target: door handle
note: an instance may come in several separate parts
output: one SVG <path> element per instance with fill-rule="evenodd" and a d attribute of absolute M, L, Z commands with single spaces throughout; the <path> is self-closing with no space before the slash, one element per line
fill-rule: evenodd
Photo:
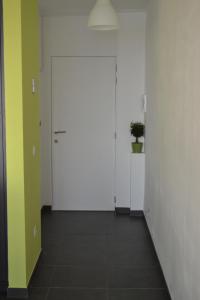
<path fill-rule="evenodd" d="M 66 134 L 66 131 L 55 131 L 54 134 Z"/>

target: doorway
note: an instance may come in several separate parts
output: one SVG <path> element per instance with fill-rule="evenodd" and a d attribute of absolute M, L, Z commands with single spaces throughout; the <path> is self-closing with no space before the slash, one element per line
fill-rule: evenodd
<path fill-rule="evenodd" d="M 7 291 L 8 283 L 8 278 L 7 255 L 7 212 L 6 205 L 7 207 L 6 198 L 6 178 L 5 155 L 5 139 L 4 116 L 4 103 L 3 80 L 3 15 L 2 0 L 0 0 L 0 58 L 0 293 L 4 293 Z"/>
<path fill-rule="evenodd" d="M 113 211 L 115 207 L 114 201 L 115 191 L 115 142 L 116 86 L 116 61 L 115 57 L 52 57 L 52 155 L 53 177 L 53 210 L 62 210 Z"/>

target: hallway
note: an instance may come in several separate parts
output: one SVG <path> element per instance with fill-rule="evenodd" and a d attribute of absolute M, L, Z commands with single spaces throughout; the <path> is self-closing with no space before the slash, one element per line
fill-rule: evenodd
<path fill-rule="evenodd" d="M 95 212 L 54 212 L 43 214 L 42 221 L 43 240 L 42 242 L 43 252 L 37 269 L 31 282 L 30 299 L 35 300 L 40 300 L 44 299 L 69 300 L 131 300 L 135 299 L 140 300 L 168 300 L 169 298 L 164 279 L 152 243 L 146 224 L 143 218 L 131 218 L 127 216 L 115 217 L 113 213 L 105 212 L 93 213 Z"/>

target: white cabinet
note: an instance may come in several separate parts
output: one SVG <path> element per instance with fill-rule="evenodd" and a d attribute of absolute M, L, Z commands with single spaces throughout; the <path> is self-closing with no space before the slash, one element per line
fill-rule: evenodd
<path fill-rule="evenodd" d="M 143 211 L 144 209 L 144 201 L 145 181 L 145 155 L 146 154 L 143 153 L 139 154 L 131 154 L 131 211 Z"/>

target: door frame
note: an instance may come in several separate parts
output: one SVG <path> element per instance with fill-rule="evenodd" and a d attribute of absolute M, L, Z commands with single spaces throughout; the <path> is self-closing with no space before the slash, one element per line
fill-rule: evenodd
<path fill-rule="evenodd" d="M 115 61 L 115 97 L 114 106 L 115 104 L 114 111 L 114 162 L 114 168 L 113 172 L 114 172 L 113 176 L 114 184 L 114 195 L 113 203 L 114 203 L 113 207 L 113 211 L 115 211 L 117 203 L 116 182 L 116 175 L 117 155 L 117 94 L 118 74 L 118 67 L 117 56 L 107 55 L 83 55 L 75 56 L 71 55 L 71 56 L 64 55 L 54 56 L 55 55 L 51 56 L 51 208 L 53 207 L 54 201 L 54 170 L 53 163 L 54 165 L 53 158 L 53 154 L 54 156 L 53 149 L 53 141 L 54 137 L 53 128 L 53 59 L 56 58 L 113 58 Z"/>
<path fill-rule="evenodd" d="M 2 115 L 0 119 L 0 129 L 2 132 L 2 139 L 0 149 L 0 158 L 3 162 L 2 166 L 2 170 L 0 170 L 0 181 L 1 179 L 0 188 L 0 293 L 6 293 L 8 286 L 8 248 L 7 243 L 8 245 L 7 238 L 7 198 L 6 167 L 6 149 L 5 126 L 5 108 L 4 85 L 4 69 L 3 40 L 3 5 L 2 0 L 0 0 L 0 29 L 1 27 L 0 34 L 0 103 Z"/>

